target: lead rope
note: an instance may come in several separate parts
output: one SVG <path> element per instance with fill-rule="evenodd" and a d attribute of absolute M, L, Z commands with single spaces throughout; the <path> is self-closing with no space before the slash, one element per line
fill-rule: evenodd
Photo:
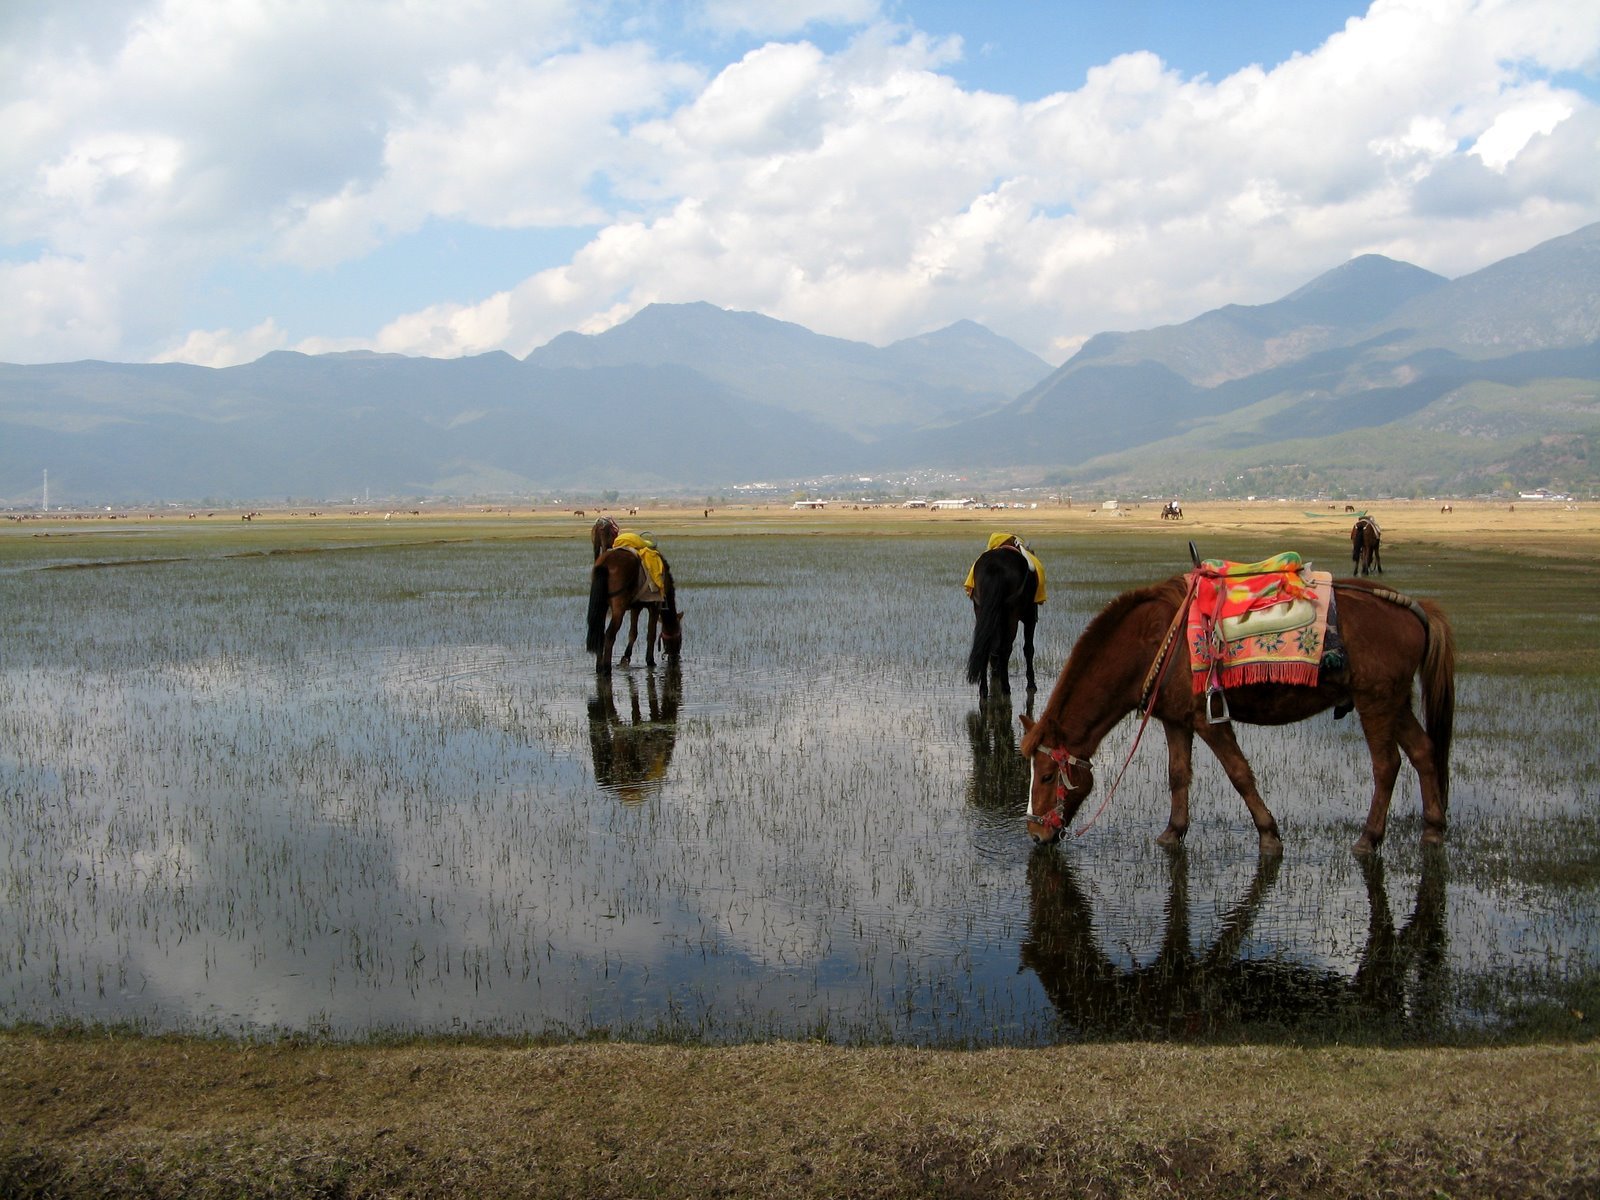
<path fill-rule="evenodd" d="M 1190 604 L 1198 588 L 1200 576 L 1195 571 L 1185 596 L 1176 613 L 1142 685 L 1139 706 L 1142 710 L 1142 718 L 1131 747 L 1111 787 L 1089 820 L 1074 832 L 1074 837 L 1081 837 L 1090 829 L 1107 807 L 1115 794 L 1135 753 L 1155 707 L 1166 671 L 1175 656 L 1171 652 L 1175 644 L 1177 631 L 1184 625 Z"/>

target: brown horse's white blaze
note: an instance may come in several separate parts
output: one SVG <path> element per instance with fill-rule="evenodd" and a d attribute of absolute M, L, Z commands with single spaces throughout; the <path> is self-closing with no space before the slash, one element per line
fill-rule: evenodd
<path fill-rule="evenodd" d="M 1037 723 L 1023 713 L 1020 718 L 1025 732 L 1023 747 L 1032 767 L 1027 817 L 1028 832 L 1036 843 L 1052 843 L 1058 840 L 1091 791 L 1094 781 L 1092 762 L 1058 746 L 1046 746 L 1032 737 Z M 1027 749 L 1030 742 L 1034 742 L 1032 750 Z"/>

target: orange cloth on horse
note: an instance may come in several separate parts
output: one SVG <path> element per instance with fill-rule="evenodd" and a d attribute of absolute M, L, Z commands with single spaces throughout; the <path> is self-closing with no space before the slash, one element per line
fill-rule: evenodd
<path fill-rule="evenodd" d="M 1005 546 L 1009 546 L 1021 552 L 1035 574 L 1037 582 L 1035 597 L 1035 603 L 1043 603 L 1047 600 L 1045 572 L 1042 562 L 1012 534 L 1000 532 L 990 534 L 986 550 L 992 550 Z M 969 597 L 975 589 L 975 561 L 963 584 Z"/>
<path fill-rule="evenodd" d="M 654 541 L 638 533 L 618 533 L 612 548 L 622 548 L 631 550 L 638 554 L 642 564 L 657 593 L 664 589 L 664 580 L 662 558 L 655 548 Z"/>
<path fill-rule="evenodd" d="M 1212 683 L 1225 688 L 1246 683 L 1271 682 L 1315 686 L 1318 682 L 1332 588 L 1331 572 L 1307 572 L 1299 555 L 1291 551 L 1251 565 L 1208 559 L 1186 578 L 1195 589 L 1187 620 L 1193 691 L 1200 694 Z M 1233 618 L 1299 600 L 1309 600 L 1314 608 L 1311 620 L 1287 629 L 1266 626 L 1270 631 L 1230 639 L 1222 634 L 1224 618 Z"/>

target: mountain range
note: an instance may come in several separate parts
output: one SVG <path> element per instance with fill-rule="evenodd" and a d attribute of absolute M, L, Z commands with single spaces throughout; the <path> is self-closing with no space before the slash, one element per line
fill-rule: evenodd
<path fill-rule="evenodd" d="M 968 488 L 1038 485 L 1098 493 L 1456 495 L 1541 486 L 1567 491 L 1600 486 L 1600 466 L 1589 453 L 1600 431 L 1600 223 L 1454 280 L 1376 254 L 1357 257 L 1271 304 L 1220 307 L 1177 326 L 1096 335 L 1059 369 L 970 320 L 883 347 L 813 333 L 798 325 L 701 303 L 652 305 L 600 335 L 564 333 L 520 360 L 500 352 L 448 361 L 361 352 L 313 356 L 281 351 L 233 368 L 93 362 L 0 366 L 0 503 L 26 507 L 48 469 L 54 497 L 67 504 L 394 497 L 543 495 L 612 489 L 638 495 L 724 489 L 740 482 L 936 471 L 966 476 Z"/>

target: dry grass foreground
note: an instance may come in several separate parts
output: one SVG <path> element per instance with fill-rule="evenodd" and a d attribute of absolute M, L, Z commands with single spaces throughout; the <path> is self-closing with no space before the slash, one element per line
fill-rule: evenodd
<path fill-rule="evenodd" d="M 1567 1197 L 1600 1195 L 1600 1049 L 1594 1045 L 1456 1050 L 1111 1045 L 959 1052 L 785 1044 L 708 1048 L 607 1044 L 530 1046 L 245 1044 L 203 1040 L 66 1038 L 15 1033 L 0 1036 L 0 1195 L 24 1196 L 290 1196 L 891 1197 L 1053 1195 L 1087 1196 Z"/>

